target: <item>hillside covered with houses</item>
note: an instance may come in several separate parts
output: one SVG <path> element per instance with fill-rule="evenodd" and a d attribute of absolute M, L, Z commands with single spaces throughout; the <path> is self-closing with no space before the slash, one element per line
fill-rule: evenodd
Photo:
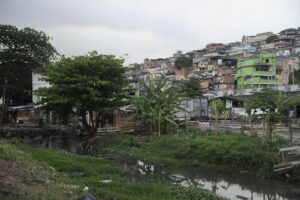
<path fill-rule="evenodd" d="M 203 92 L 201 98 L 187 99 L 182 99 L 182 105 L 189 112 L 188 116 L 181 112 L 176 114 L 177 118 L 183 120 L 187 117 L 190 119 L 195 118 L 208 118 L 210 114 L 208 106 L 208 101 L 213 98 L 221 98 L 229 111 L 228 118 L 234 118 L 247 115 L 244 108 L 244 102 L 249 100 L 248 96 L 261 89 L 266 88 L 288 92 L 292 95 L 297 95 L 300 90 L 299 64 L 300 56 L 300 27 L 286 29 L 276 33 L 269 32 L 259 33 L 253 36 L 244 35 L 240 41 L 225 44 L 219 43 L 213 43 L 207 44 L 205 48 L 184 53 L 179 50 L 170 57 L 166 58 L 149 59 L 145 58 L 143 63 L 129 64 L 128 69 L 125 74 L 127 80 L 129 80 L 134 92 L 131 94 L 139 97 L 140 89 L 139 85 L 141 80 L 147 82 L 151 81 L 166 80 L 178 85 L 191 79 L 197 80 L 201 87 Z M 111 126 L 126 130 L 131 128 L 134 124 L 125 122 L 128 117 L 133 110 L 126 107 L 121 107 L 110 116 L 108 122 Z M 33 90 L 43 87 L 49 87 L 48 83 L 41 80 L 41 75 L 35 72 L 32 79 L 33 81 Z M 296 117 L 300 117 L 300 107 L 296 106 L 292 112 L 292 116 Z M 37 103 L 41 98 L 33 94 L 33 103 Z"/>
<path fill-rule="evenodd" d="M 202 49 L 190 51 L 185 53 L 178 51 L 168 58 L 161 58 L 151 59 L 145 58 L 143 63 L 136 63 L 128 65 L 131 69 L 127 74 L 127 78 L 134 81 L 139 79 L 150 80 L 155 80 L 163 78 L 173 81 L 182 81 L 194 78 L 199 80 L 203 88 L 207 91 L 229 90 L 261 87 L 281 86 L 295 83 L 295 77 L 291 76 L 295 71 L 299 70 L 300 46 L 300 27 L 298 28 L 290 28 L 283 30 L 278 33 L 267 32 L 263 33 L 259 33 L 253 36 L 244 35 L 240 41 L 225 44 L 221 43 L 209 43 Z M 183 57 L 191 61 L 185 66 L 177 66 L 176 61 Z"/>

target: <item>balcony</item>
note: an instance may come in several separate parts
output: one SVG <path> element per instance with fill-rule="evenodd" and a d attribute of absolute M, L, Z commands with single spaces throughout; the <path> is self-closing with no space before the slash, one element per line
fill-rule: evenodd
<path fill-rule="evenodd" d="M 253 71 L 252 77 L 253 76 L 275 76 L 276 74 L 275 69 L 271 71 Z"/>

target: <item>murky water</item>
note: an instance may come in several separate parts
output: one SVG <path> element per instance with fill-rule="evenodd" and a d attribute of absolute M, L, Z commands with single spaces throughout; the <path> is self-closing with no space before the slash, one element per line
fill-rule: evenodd
<path fill-rule="evenodd" d="M 66 138 L 58 136 L 50 136 L 52 137 L 31 139 L 27 137 L 22 138 L 21 141 L 26 144 L 36 147 L 49 148 L 58 148 L 79 154 L 91 154 L 115 161 L 117 165 L 119 165 L 124 175 L 133 180 L 142 180 L 152 182 L 165 181 L 188 187 L 195 187 L 204 188 L 214 192 L 219 195 L 232 200 L 300 200 L 300 184 L 292 183 L 288 183 L 276 180 L 265 180 L 248 174 L 244 174 L 229 172 L 224 172 L 210 169 L 200 168 L 191 168 L 179 169 L 167 167 L 163 165 L 150 165 L 139 160 L 129 157 L 122 157 L 97 151 L 93 146 L 88 146 L 82 143 L 83 139 L 74 137 L 72 138 Z"/>

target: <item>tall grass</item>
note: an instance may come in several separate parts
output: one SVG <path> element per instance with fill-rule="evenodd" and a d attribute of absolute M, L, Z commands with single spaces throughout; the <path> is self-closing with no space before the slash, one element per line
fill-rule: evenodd
<path fill-rule="evenodd" d="M 244 171 L 248 171 L 256 174 L 260 176 L 272 176 L 272 165 L 278 161 L 277 150 L 261 143 L 259 139 L 251 137 L 232 134 L 208 135 L 186 134 L 188 135 L 172 135 L 159 138 L 157 137 L 138 137 L 123 135 L 114 135 L 106 136 L 98 142 L 98 147 L 106 151 L 136 156 L 137 158 L 154 163 L 158 164 L 162 163 L 177 166 L 208 166 L 216 168 Z"/>
<path fill-rule="evenodd" d="M 88 186 L 90 188 L 90 192 L 99 199 L 104 200 L 152 200 L 156 199 L 165 200 L 184 200 L 188 196 L 192 196 L 188 199 L 202 200 L 200 199 L 214 200 L 223 199 L 218 197 L 212 193 L 202 189 L 197 188 L 185 189 L 180 186 L 176 186 L 165 183 L 158 183 L 138 182 L 129 180 L 121 176 L 119 170 L 113 162 L 104 159 L 85 156 L 81 156 L 68 153 L 64 151 L 57 150 L 35 149 L 28 146 L 21 146 L 20 149 L 30 155 L 35 159 L 52 167 L 55 175 L 55 180 L 58 182 L 75 186 L 79 192 L 84 186 Z M 113 182 L 107 183 L 100 182 L 108 179 Z"/>

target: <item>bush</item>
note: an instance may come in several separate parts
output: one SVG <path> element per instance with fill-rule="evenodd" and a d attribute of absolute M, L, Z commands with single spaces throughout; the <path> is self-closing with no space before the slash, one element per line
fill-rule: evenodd
<path fill-rule="evenodd" d="M 184 199 L 185 200 L 189 199 L 198 200 L 205 200 L 214 199 L 218 200 L 219 199 L 221 200 L 222 198 L 215 197 L 211 192 L 204 190 L 197 190 L 196 188 L 190 187 L 174 187 L 172 191 L 172 192 L 175 197 L 175 199 L 180 200 Z"/>
<path fill-rule="evenodd" d="M 104 147 L 105 150 L 126 154 L 132 154 L 136 155 L 138 159 L 158 164 L 162 163 L 170 165 L 183 166 L 189 165 L 204 166 L 209 165 L 217 168 L 233 170 L 249 171 L 261 176 L 272 176 L 271 167 L 278 161 L 277 148 L 262 144 L 258 138 L 230 134 L 210 135 L 188 134 L 186 135 L 171 135 L 160 138 L 156 137 L 142 137 L 144 138 L 126 136 L 121 136 L 113 135 L 113 140 L 108 136 L 99 142 L 99 146 Z M 117 137 L 122 137 L 121 145 L 118 141 Z M 134 147 L 137 142 L 140 148 Z M 112 143 L 107 143 L 108 140 Z"/>

